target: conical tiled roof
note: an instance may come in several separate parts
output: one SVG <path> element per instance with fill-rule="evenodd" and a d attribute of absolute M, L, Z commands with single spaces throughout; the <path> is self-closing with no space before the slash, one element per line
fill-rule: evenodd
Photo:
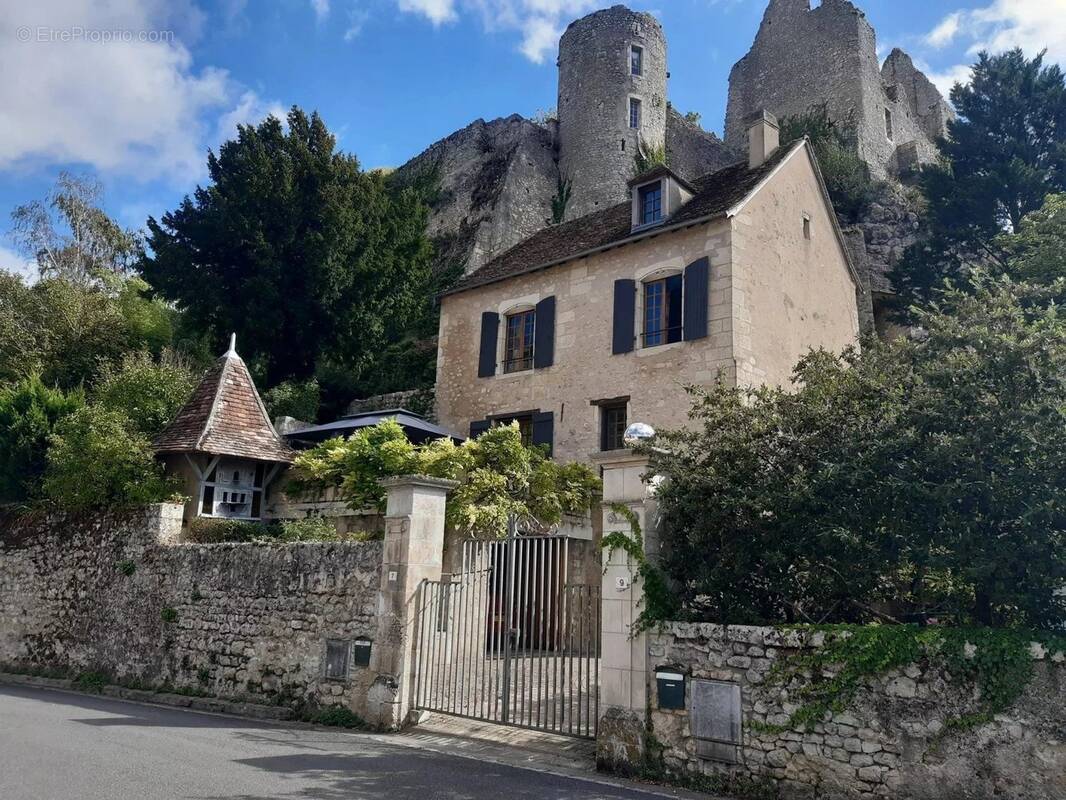
<path fill-rule="evenodd" d="M 152 443 L 156 453 L 198 452 L 268 461 L 291 463 L 295 454 L 275 430 L 244 362 L 237 354 L 232 340 L 230 348 L 211 368 L 176 417 Z"/>

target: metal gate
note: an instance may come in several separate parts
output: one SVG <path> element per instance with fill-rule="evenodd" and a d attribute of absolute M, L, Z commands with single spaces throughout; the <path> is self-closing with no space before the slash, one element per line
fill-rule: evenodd
<path fill-rule="evenodd" d="M 600 652 L 600 587 L 568 583 L 569 539 L 552 536 L 511 536 L 506 540 L 464 542 L 461 571 L 449 581 L 423 581 L 418 598 L 416 707 L 425 710 L 568 735 L 594 738 L 598 716 L 598 672 Z"/>

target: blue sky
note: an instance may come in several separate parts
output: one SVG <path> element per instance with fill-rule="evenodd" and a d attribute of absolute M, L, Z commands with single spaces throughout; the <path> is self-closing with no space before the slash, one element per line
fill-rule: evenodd
<path fill-rule="evenodd" d="M 27 269 L 5 236 L 14 206 L 45 195 L 61 168 L 96 175 L 105 185 L 107 210 L 127 226 L 142 227 L 146 217 L 172 208 L 204 178 L 207 150 L 229 136 L 238 122 L 253 122 L 296 105 L 321 112 L 344 150 L 356 153 L 365 166 L 395 166 L 472 120 L 555 107 L 557 37 L 568 21 L 610 3 L 593 0 L 63 0 L 0 0 L 0 268 Z M 907 50 L 943 87 L 964 76 L 975 52 L 982 47 L 998 50 L 1017 45 L 1032 54 L 1047 46 L 1054 61 L 1066 62 L 1066 0 L 858 0 L 877 31 L 882 57 L 895 45 Z M 700 111 L 706 129 L 722 131 L 729 67 L 748 50 L 768 0 L 632 0 L 629 5 L 660 17 L 669 43 L 670 99 L 680 111 Z"/>

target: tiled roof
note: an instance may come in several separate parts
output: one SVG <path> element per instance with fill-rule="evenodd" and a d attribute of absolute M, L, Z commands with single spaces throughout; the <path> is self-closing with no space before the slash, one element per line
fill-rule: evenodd
<path fill-rule="evenodd" d="M 743 200 L 789 155 L 803 144 L 803 140 L 790 147 L 782 147 L 763 164 L 752 170 L 745 160 L 693 181 L 694 196 L 660 226 L 633 233 L 631 203 L 627 201 L 569 222 L 549 227 L 524 240 L 462 279 L 445 294 L 452 294 L 560 263 L 632 240 L 648 237 L 677 226 L 702 222 L 721 217 Z"/>
<path fill-rule="evenodd" d="M 276 432 L 244 362 L 231 347 L 207 373 L 189 400 L 163 432 L 152 443 L 156 453 L 198 452 L 268 461 L 291 463 L 295 453 Z"/>

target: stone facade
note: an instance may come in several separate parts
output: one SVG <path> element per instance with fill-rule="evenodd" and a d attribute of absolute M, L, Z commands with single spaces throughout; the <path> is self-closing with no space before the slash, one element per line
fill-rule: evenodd
<path fill-rule="evenodd" d="M 667 161 L 672 171 L 681 177 L 691 182 L 702 176 L 742 160 L 743 152 L 728 148 L 716 134 L 704 130 L 698 125 L 685 119 L 677 110 L 670 106 L 667 110 L 665 143 L 667 152 Z M 615 200 L 624 199 L 624 195 Z"/>
<path fill-rule="evenodd" d="M 344 705 L 368 720 L 382 719 L 382 708 L 393 702 L 388 678 L 372 668 L 351 665 L 348 680 L 326 679 L 324 671 L 326 640 L 377 639 L 382 543 L 229 544 L 207 545 L 177 544 L 181 529 L 181 506 L 164 504 L 142 511 L 91 516 L 45 516 L 3 526 L 0 550 L 0 665 L 8 668 L 103 672 L 119 682 L 158 686 L 164 684 L 219 696 L 262 702 Z"/>
<path fill-rule="evenodd" d="M 572 193 L 567 209 L 568 220 L 611 206 L 627 196 L 627 180 L 634 175 L 634 159 L 643 143 L 652 149 L 665 146 L 667 109 L 667 44 L 661 25 L 651 14 L 634 12 L 620 5 L 591 14 L 570 24 L 560 39 L 558 65 L 559 166 L 563 181 L 569 181 Z M 632 75 L 630 61 L 632 47 L 642 48 L 641 75 Z M 639 123 L 633 128 L 630 118 L 630 103 L 639 102 Z"/>
<path fill-rule="evenodd" d="M 784 724 L 795 707 L 788 697 L 800 687 L 795 683 L 771 689 L 762 685 L 773 666 L 794 653 L 821 644 L 822 633 L 806 639 L 800 632 L 765 628 L 668 622 L 661 630 L 648 633 L 648 674 L 654 688 L 654 670 L 665 667 L 687 676 L 685 710 L 660 710 L 656 690 L 649 691 L 650 723 L 665 766 L 676 773 L 723 774 L 774 782 L 784 798 L 898 798 L 902 800 L 957 800 L 995 797 L 1000 800 L 1049 800 L 1066 797 L 1066 675 L 1062 653 L 1048 654 L 1034 647 L 1035 677 L 1015 706 L 989 723 L 969 730 L 945 731 L 947 721 L 980 710 L 974 692 L 957 687 L 935 664 L 919 663 L 867 680 L 852 702 L 810 731 L 799 728 L 776 734 L 755 732 L 749 723 Z M 740 687 L 743 730 L 738 764 L 698 756 L 691 721 L 693 678 L 725 682 Z"/>
<path fill-rule="evenodd" d="M 727 144 L 736 146 L 744 141 L 744 119 L 765 107 L 780 118 L 802 113 L 815 106 L 825 104 L 832 119 L 855 125 L 859 155 L 869 164 L 873 176 L 881 178 L 935 157 L 935 139 L 942 134 L 953 112 L 932 84 L 902 51 L 894 50 L 882 67 L 878 62 L 875 33 L 862 11 L 847 0 L 825 0 L 813 10 L 809 0 L 771 0 L 750 52 L 734 65 L 730 74 L 725 133 Z"/>
<path fill-rule="evenodd" d="M 858 326 L 854 284 L 833 229 L 833 220 L 819 190 L 806 146 L 794 152 L 735 216 L 668 233 L 581 259 L 447 296 L 442 298 L 437 379 L 437 415 L 442 425 L 459 432 L 469 431 L 471 421 L 533 409 L 554 414 L 554 455 L 564 460 L 586 460 L 600 448 L 600 410 L 595 401 L 628 396 L 628 417 L 666 428 L 685 425 L 690 404 L 683 384 L 711 384 L 721 375 L 727 382 L 786 385 L 796 360 L 812 346 L 838 351 L 856 340 Z M 678 270 L 705 256 L 710 260 L 709 335 L 701 340 L 638 348 L 629 353 L 612 355 L 612 304 L 615 279 L 637 280 Z M 551 295 L 556 301 L 554 364 L 547 368 L 478 378 L 479 325 L 483 311 L 505 314 L 514 308 L 530 306 Z M 811 239 L 803 235 L 803 214 L 810 215 Z M 497 347 L 503 352 L 503 325 Z"/>

